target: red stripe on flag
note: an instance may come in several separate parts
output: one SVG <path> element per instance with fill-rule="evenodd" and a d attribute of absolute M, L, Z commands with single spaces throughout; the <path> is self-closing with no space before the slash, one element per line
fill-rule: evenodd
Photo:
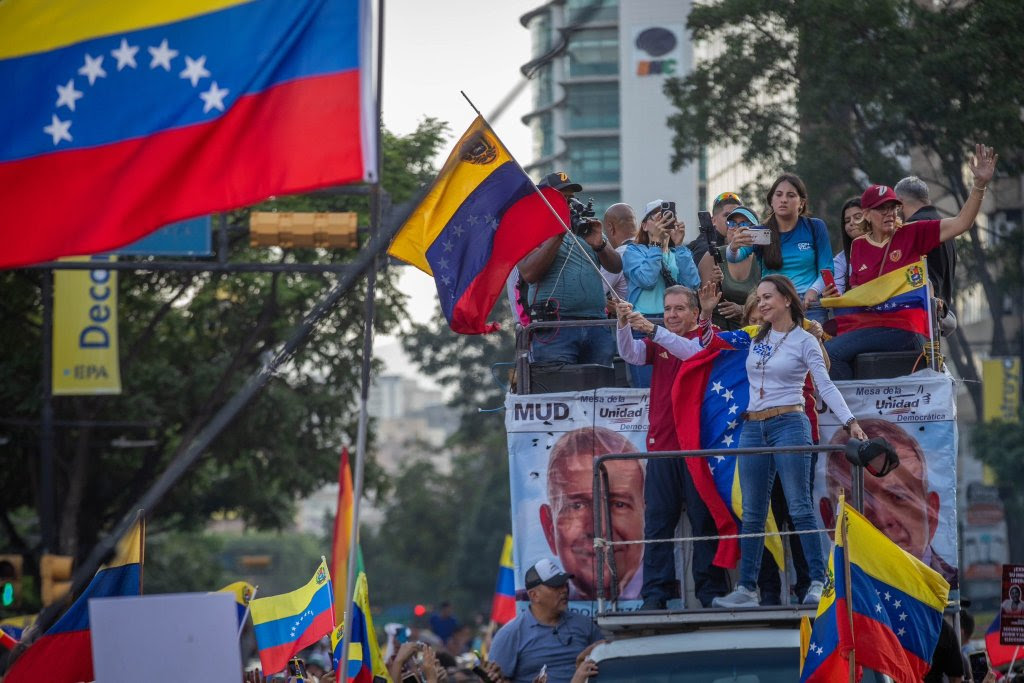
<path fill-rule="evenodd" d="M 850 633 L 850 620 L 846 617 L 848 609 L 845 597 L 836 599 L 837 624 L 840 634 L 840 649 L 847 657 L 852 645 L 856 646 L 856 662 L 860 665 L 890 676 L 898 683 L 919 683 L 930 668 L 930 663 L 921 659 L 901 645 L 896 635 L 884 624 L 870 617 L 854 611 L 853 616 L 853 634 Z"/>
<path fill-rule="evenodd" d="M 516 614 L 516 606 L 514 597 L 501 594 L 495 594 L 492 603 L 492 609 L 491 620 L 498 624 L 505 624 L 512 620 Z"/>
<path fill-rule="evenodd" d="M 4 678 L 4 683 L 37 683 L 41 681 L 49 681 L 53 683 L 71 683 L 94 680 L 91 646 L 91 634 L 89 630 L 82 630 L 43 635 L 24 652 Z"/>
<path fill-rule="evenodd" d="M 279 672 L 285 669 L 288 661 L 292 656 L 331 632 L 334 628 L 333 611 L 328 609 L 317 615 L 299 637 L 294 641 L 284 643 L 259 651 L 262 669 L 265 675 Z"/>
<path fill-rule="evenodd" d="M 6 632 L 0 629 L 0 646 L 3 646 L 5 649 L 10 650 L 14 648 L 17 644 L 18 640 Z"/>
<path fill-rule="evenodd" d="M 354 71 L 300 79 L 240 99 L 224 115 L 211 122 L 85 150 L 74 150 L 0 164 L 0 192 L 4 202 L 4 248 L 0 255 L 0 267 L 23 265 L 71 255 L 88 255 L 118 248 L 174 221 L 251 204 L 276 194 L 297 193 L 321 187 L 362 180 L 364 173 L 359 128 L 359 72 Z"/>
<path fill-rule="evenodd" d="M 834 322 L 838 334 L 861 329 L 887 327 L 899 329 L 929 336 L 928 311 L 915 309 L 888 313 L 853 313 L 836 316 Z"/>

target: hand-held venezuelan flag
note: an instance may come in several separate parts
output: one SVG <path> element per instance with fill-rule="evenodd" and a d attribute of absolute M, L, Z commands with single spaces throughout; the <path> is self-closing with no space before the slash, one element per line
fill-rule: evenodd
<path fill-rule="evenodd" d="M 339 466 L 339 484 L 337 508 L 333 535 L 332 550 L 333 584 L 334 595 L 338 597 L 335 602 L 335 624 L 341 624 L 344 618 L 344 604 L 347 597 L 348 558 L 352 542 L 351 535 L 354 511 L 354 500 L 353 485 L 348 455 L 348 450 L 345 446 L 342 450 Z"/>
<path fill-rule="evenodd" d="M 498 327 L 485 321 L 504 288 L 507 277 L 518 261 L 547 238 L 563 233 L 565 228 L 537 192 L 535 186 L 481 117 L 477 117 L 455 146 L 428 194 L 402 227 L 388 250 L 389 254 L 414 266 L 434 277 L 442 310 L 452 330 L 465 334 L 479 334 L 494 331 Z M 547 188 L 543 193 L 567 226 L 569 221 L 568 206 L 562 194 Z"/>
<path fill-rule="evenodd" d="M 985 646 L 991 666 L 1005 666 L 1016 660 L 1021 660 L 1021 654 L 1024 653 L 1024 649 L 1019 646 L 1011 645 L 1004 645 L 1000 643 L 999 633 L 1001 622 L 1001 612 L 997 611 L 995 617 L 986 632 L 985 637 Z"/>
<path fill-rule="evenodd" d="M 352 606 L 350 610 L 352 629 L 349 653 L 346 669 L 346 680 L 350 683 L 371 683 L 377 675 L 390 681 L 380 650 L 373 624 L 368 595 L 368 586 L 365 572 L 360 571 L 356 580 Z M 343 639 L 343 625 L 339 625 L 331 634 L 334 671 L 340 671 L 341 666 Z"/>
<path fill-rule="evenodd" d="M 838 635 L 838 651 L 844 659 L 855 649 L 857 664 L 888 675 L 900 683 L 919 682 L 928 671 L 941 628 L 942 614 L 948 599 L 949 585 L 939 574 L 892 542 L 863 516 L 841 500 L 839 508 L 835 543 L 830 564 L 834 569 L 835 624 Z M 843 566 L 848 557 L 850 582 L 848 587 Z M 845 541 L 841 530 L 846 523 Z M 849 613 L 852 609 L 852 628 Z M 826 599 L 823 592 L 822 605 Z"/>
<path fill-rule="evenodd" d="M 0 198 L 5 209 L 1 268 L 72 255 L 91 254 L 122 246 L 161 226 L 185 218 L 246 205 L 272 196 L 377 177 L 374 137 L 377 129 L 370 65 L 370 12 L 367 0 L 185 0 L 170 3 L 153 0 L 109 0 L 104 2 L 8 0 L 0 4 L 0 99 L 8 104 L 0 109 Z"/>
<path fill-rule="evenodd" d="M 737 448 L 743 422 L 740 416 L 747 408 L 749 393 L 745 362 L 756 326 L 740 330 L 720 333 L 714 337 L 710 346 L 682 363 L 674 380 L 672 398 L 678 442 L 682 450 Z M 715 521 L 719 535 L 733 535 L 738 533 L 742 509 L 739 473 L 735 456 L 720 456 L 710 458 L 686 458 L 686 465 L 698 492 Z M 739 544 L 736 538 L 719 539 L 714 560 L 715 566 L 734 568 L 739 558 Z M 784 555 L 781 541 L 778 536 L 768 536 L 765 544 L 780 567 L 784 566 Z M 777 529 L 773 514 L 769 513 L 767 527 L 770 532 Z"/>
<path fill-rule="evenodd" d="M 232 594 L 236 603 L 236 608 L 239 627 L 241 625 L 246 613 L 246 609 L 250 602 L 255 591 L 255 587 L 247 582 L 243 581 L 236 581 L 224 587 L 216 592 L 224 592 Z"/>
<path fill-rule="evenodd" d="M 144 524 L 140 519 L 120 541 L 113 561 L 99 570 L 82 593 L 54 625 L 20 656 L 4 679 L 5 683 L 33 683 L 44 680 L 53 683 L 75 683 L 94 680 L 88 602 L 92 598 L 140 595 L 144 536 Z"/>
<path fill-rule="evenodd" d="M 285 668 L 288 661 L 293 655 L 331 632 L 334 627 L 332 591 L 330 577 L 326 562 L 322 561 L 315 573 L 308 583 L 295 591 L 265 598 L 257 598 L 251 601 L 250 607 L 262 668 L 265 674 L 277 673 Z"/>
<path fill-rule="evenodd" d="M 837 567 L 834 552 L 829 555 L 826 582 L 813 624 L 806 649 L 802 645 L 800 683 L 835 683 L 848 680 L 849 663 L 839 648 L 838 618 L 848 618 L 845 610 L 841 613 L 837 612 L 835 576 L 836 571 L 843 572 L 842 566 Z"/>
<path fill-rule="evenodd" d="M 499 564 L 499 569 L 495 592 L 492 603 L 491 621 L 497 624 L 504 624 L 512 620 L 516 614 L 513 554 L 513 539 L 512 535 L 506 535 Z"/>
<path fill-rule="evenodd" d="M 890 272 L 852 289 L 840 297 L 825 298 L 821 300 L 822 306 L 834 309 L 834 319 L 825 326 L 831 334 L 840 334 L 854 330 L 877 327 L 893 327 L 927 336 L 931 335 L 929 292 L 926 262 L 921 261 Z"/>

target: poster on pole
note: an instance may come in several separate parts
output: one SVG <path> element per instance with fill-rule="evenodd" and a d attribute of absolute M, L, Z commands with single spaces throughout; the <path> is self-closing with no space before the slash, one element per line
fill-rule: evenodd
<path fill-rule="evenodd" d="M 888 379 L 836 382 L 848 405 L 869 438 L 883 437 L 893 446 L 900 458 L 900 466 L 881 479 L 865 473 L 864 512 L 869 521 L 901 547 L 940 573 L 950 584 L 953 591 L 959 590 L 956 487 L 958 433 L 956 423 L 955 386 L 951 376 L 931 370 L 924 370 L 911 375 Z M 820 454 L 815 473 L 813 499 L 815 510 L 824 528 L 835 529 L 835 513 L 839 490 L 852 491 L 850 466 L 841 451 Z M 836 415 L 818 400 L 820 443 L 844 444 L 850 439 Z"/>
<path fill-rule="evenodd" d="M 509 394 L 506 399 L 506 427 L 508 437 L 516 593 L 521 608 L 525 600 L 524 571 L 543 557 L 553 558 L 574 577 L 570 583 L 570 610 L 586 614 L 595 613 L 598 574 L 594 550 L 593 489 L 593 458 L 609 453 L 644 452 L 648 417 L 648 393 L 647 389 L 607 388 L 593 391 L 526 395 Z M 645 460 L 614 461 L 608 464 L 612 531 L 614 540 L 643 540 Z M 638 609 L 643 576 L 643 544 L 616 547 L 615 553 L 620 609 Z M 611 587 L 607 567 L 604 571 L 606 597 Z"/>
<path fill-rule="evenodd" d="M 117 258 L 112 256 L 93 256 L 64 259 L 70 261 L 94 261 L 97 268 L 88 270 L 56 270 L 54 274 L 52 389 L 53 395 L 96 395 L 121 393 L 118 336 L 118 296 L 116 271 L 102 268 L 102 264 Z"/>

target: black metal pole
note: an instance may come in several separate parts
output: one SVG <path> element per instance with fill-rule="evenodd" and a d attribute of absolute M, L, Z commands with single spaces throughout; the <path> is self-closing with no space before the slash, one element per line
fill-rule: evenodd
<path fill-rule="evenodd" d="M 42 274 L 41 294 L 42 298 L 41 359 L 41 391 L 42 397 L 40 435 L 40 480 L 38 508 L 40 518 L 42 546 L 43 552 L 56 552 L 55 494 L 54 460 L 55 456 L 53 396 L 52 391 L 53 315 L 53 270 L 44 270 Z"/>

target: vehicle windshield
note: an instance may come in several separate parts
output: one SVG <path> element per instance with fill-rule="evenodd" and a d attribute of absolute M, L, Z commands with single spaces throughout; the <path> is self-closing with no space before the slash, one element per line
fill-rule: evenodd
<path fill-rule="evenodd" d="M 692 652 L 684 652 L 636 657 L 606 659 L 599 662 L 599 683 L 625 683 L 629 682 L 660 683 L 791 683 L 799 679 L 799 657 L 796 648 L 773 648 Z M 871 683 L 887 680 L 874 672 L 865 671 L 862 683 Z"/>

